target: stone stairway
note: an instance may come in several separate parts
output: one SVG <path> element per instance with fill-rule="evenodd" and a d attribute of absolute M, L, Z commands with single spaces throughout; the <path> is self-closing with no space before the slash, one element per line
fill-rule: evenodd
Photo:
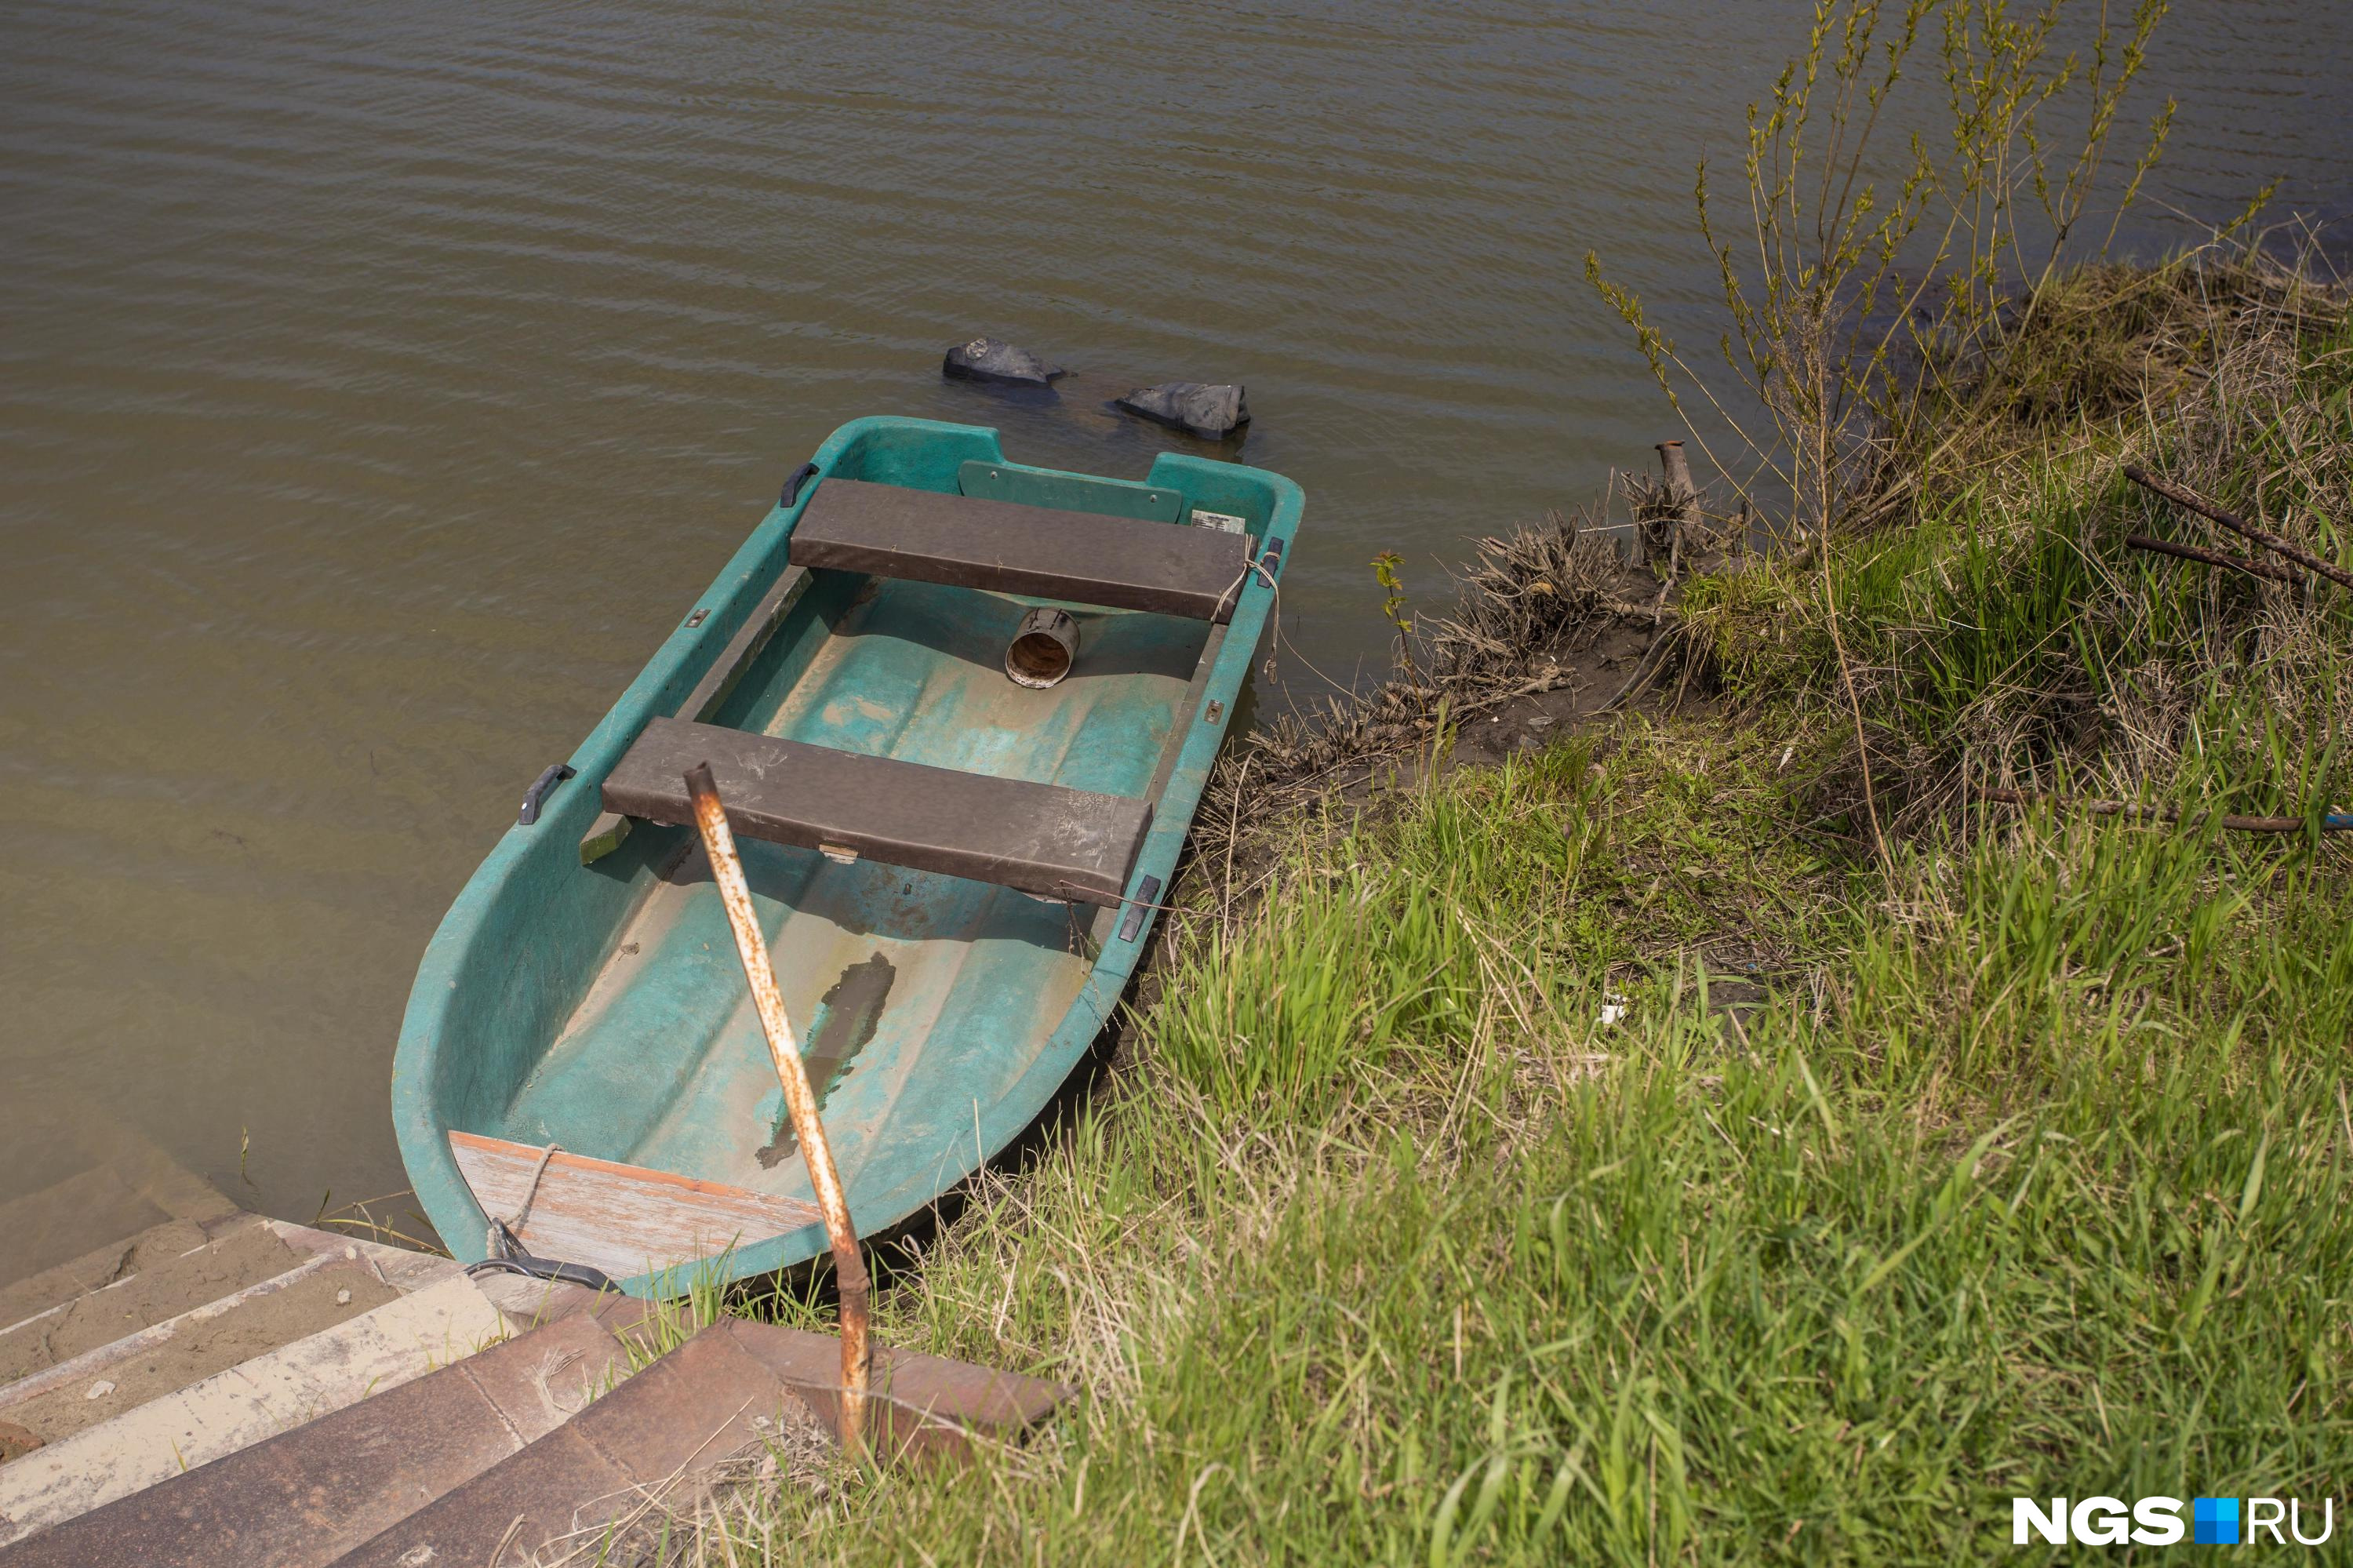
<path fill-rule="evenodd" d="M 453 1262 L 237 1212 L 224 1202 L 176 1215 L 0 1288 L 0 1543 L 15 1541 L 466 1357 L 507 1335 L 508 1323 Z"/>
<path fill-rule="evenodd" d="M 832 1446 L 839 1345 L 830 1337 L 728 1319 L 677 1340 L 642 1302 L 501 1275 L 473 1280 L 450 1261 L 241 1213 L 202 1183 L 90 1171 L 35 1196 L 40 1213 L 0 1212 L 0 1232 L 40 1240 L 9 1255 L 18 1278 L 0 1273 L 0 1568 L 113 1563 L 246 1568 L 259 1565 L 527 1563 L 600 1538 L 699 1493 L 750 1452 L 825 1452 Z M 878 1361 L 878 1452 L 956 1454 L 976 1434 L 1011 1433 L 1039 1419 L 1066 1393 L 1058 1386 L 933 1357 L 885 1351 Z M 100 1247 L 72 1246 L 119 1226 L 132 1226 Z"/>
<path fill-rule="evenodd" d="M 676 1517 L 701 1489 L 748 1453 L 787 1457 L 833 1448 L 840 1350 L 833 1336 L 724 1319 L 701 1330 L 559 1426 L 406 1517 L 334 1563 L 336 1568 L 397 1568 L 491 1562 L 509 1550 L 517 1564 L 575 1555 L 589 1563 L 607 1562 L 613 1535 L 658 1509 Z M 882 1394 L 872 1436 L 876 1452 L 897 1461 L 960 1456 L 973 1440 L 1012 1436 L 1047 1414 L 1069 1393 L 1058 1385 L 936 1357 L 885 1351 L 877 1359 L 874 1378 Z M 17 1568 L 1 1552 L 0 1568 Z"/>

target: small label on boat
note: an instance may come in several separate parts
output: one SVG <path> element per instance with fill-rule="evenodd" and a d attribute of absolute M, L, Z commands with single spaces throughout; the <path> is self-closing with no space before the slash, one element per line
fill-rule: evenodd
<path fill-rule="evenodd" d="M 1239 534 L 1246 532 L 1247 523 L 1244 517 L 1195 508 L 1191 514 L 1193 524 L 1198 526 L 1208 527 L 1229 533 Z"/>
<path fill-rule="evenodd" d="M 841 846 L 821 843 L 818 847 L 819 853 L 828 859 L 837 863 L 846 864 L 855 863 L 860 857 L 856 850 Z"/>

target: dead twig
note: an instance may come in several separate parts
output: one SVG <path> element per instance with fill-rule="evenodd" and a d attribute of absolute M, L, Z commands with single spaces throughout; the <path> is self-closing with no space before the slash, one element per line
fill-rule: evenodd
<path fill-rule="evenodd" d="M 1594 711 L 1597 715 L 1614 711 L 1622 704 L 1639 695 L 1655 675 L 1659 666 L 1653 658 L 1666 646 L 1671 627 L 1656 630 L 1637 662 L 1633 672 L 1617 692 Z"/>
<path fill-rule="evenodd" d="M 2353 588 L 2353 575 L 2291 542 L 2252 524 L 2187 487 L 2153 476 L 2136 464 L 2126 463 L 2122 470 L 2128 479 L 2155 493 L 2232 531 L 2344 587 Z"/>
<path fill-rule="evenodd" d="M 1981 792 L 1988 800 L 2021 806 L 2045 804 L 2067 806 L 2092 815 L 2116 815 L 2142 820 L 2170 822 L 2184 821 L 2184 810 L 2179 806 L 2145 804 L 2111 800 L 2039 795 L 2008 789 L 1987 789 Z M 2268 833 L 2295 833 L 2306 830 L 2306 817 L 2225 815 L 2219 816 L 2220 826 L 2230 831 Z M 2331 812 L 2324 815 L 2319 825 L 2324 832 L 2353 831 L 2353 813 Z"/>
<path fill-rule="evenodd" d="M 2287 568 L 2135 533 L 2127 535 L 2126 542 L 2129 547 L 2240 571 L 2248 575 L 2292 587 L 2300 585 L 2304 578 Z"/>

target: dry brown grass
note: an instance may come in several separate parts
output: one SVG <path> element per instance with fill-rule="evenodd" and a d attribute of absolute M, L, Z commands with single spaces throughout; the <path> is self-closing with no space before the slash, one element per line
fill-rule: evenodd
<path fill-rule="evenodd" d="M 2203 775 L 2196 791 L 2252 803 L 2236 809 L 2301 810 L 2303 788 L 2327 788 L 2317 757 L 2353 724 L 2344 596 L 2327 584 L 2291 587 L 2126 548 L 2128 533 L 2244 549 L 2246 546 L 2125 481 L 2128 461 L 2207 493 L 2324 558 L 2339 558 L 2353 504 L 2353 296 L 2314 259 L 2209 247 L 2152 270 L 2094 266 L 2059 278 L 2010 352 L 1978 373 L 2010 390 L 1967 402 L 2000 411 L 1931 444 L 1909 482 L 1923 501 L 1894 523 L 1839 544 L 1831 599 L 1812 562 L 1701 584 L 1688 598 L 1689 648 L 1704 675 L 1746 709 L 1789 702 L 1816 715 L 1847 702 L 1830 629 L 1835 602 L 1883 808 L 1902 834 L 1944 821 L 1984 787 L 2136 797 L 2173 788 L 2185 768 Z M 1862 804 L 1862 755 L 1852 730 L 1825 724 L 1811 757 L 1814 810 L 1834 818 Z"/>
<path fill-rule="evenodd" d="M 1304 713 L 1282 715 L 1226 753 L 1208 785 L 1190 845 L 1196 886 L 1205 874 L 1225 909 L 1263 885 L 1271 862 L 1260 846 L 1282 836 L 1298 820 L 1363 803 L 1362 787 L 1396 774 L 1410 779 L 1449 764 L 1449 729 L 1525 700 L 1569 688 L 1599 687 L 1611 708 L 1641 694 L 1662 667 L 1678 625 L 1673 596 L 1689 573 L 1720 558 L 1723 546 L 1745 530 L 1746 519 L 1708 514 L 1690 537 L 1676 538 L 1678 509 L 1662 479 L 1625 472 L 1596 503 L 1475 541 L 1472 562 L 1454 578 L 1455 599 L 1447 613 L 1417 617 L 1415 633 L 1391 673 L 1366 693 L 1337 693 Z M 1649 535 L 1656 555 L 1648 569 L 1627 564 L 1629 530 Z M 1630 637 L 1643 657 L 1623 669 Z"/>

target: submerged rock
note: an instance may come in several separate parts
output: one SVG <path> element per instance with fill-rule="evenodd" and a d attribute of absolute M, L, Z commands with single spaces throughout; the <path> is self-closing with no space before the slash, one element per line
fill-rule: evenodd
<path fill-rule="evenodd" d="M 951 377 L 1043 387 L 1068 372 L 1064 366 L 1052 366 L 1027 349 L 988 336 L 980 336 L 949 348 L 943 361 L 943 375 Z"/>
<path fill-rule="evenodd" d="M 1172 382 L 1133 391 L 1116 400 L 1116 406 L 1129 412 L 1210 439 L 1225 439 L 1250 420 L 1244 388 L 1239 385 Z"/>

